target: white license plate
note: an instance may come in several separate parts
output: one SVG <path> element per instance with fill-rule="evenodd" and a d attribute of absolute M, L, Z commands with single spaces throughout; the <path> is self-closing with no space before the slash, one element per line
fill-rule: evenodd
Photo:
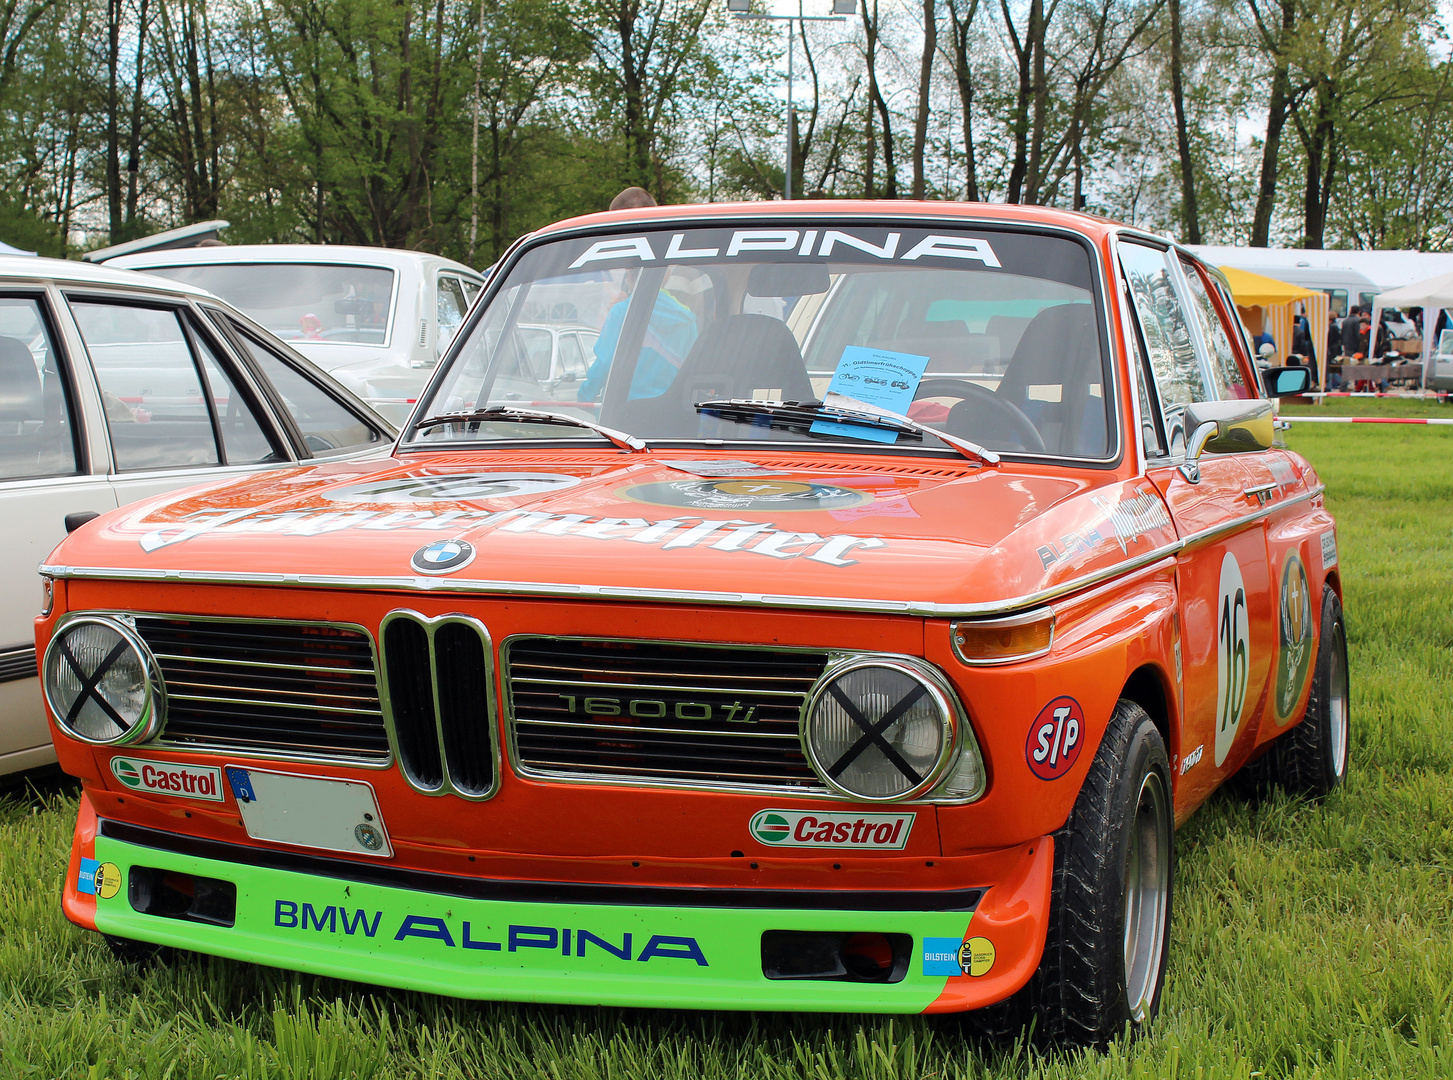
<path fill-rule="evenodd" d="M 326 850 L 389 857 L 393 854 L 372 787 L 367 783 L 271 772 L 228 765 L 225 773 L 250 838 Z"/>

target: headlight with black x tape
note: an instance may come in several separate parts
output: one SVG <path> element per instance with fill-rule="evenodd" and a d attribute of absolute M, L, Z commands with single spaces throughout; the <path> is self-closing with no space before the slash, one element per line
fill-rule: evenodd
<path fill-rule="evenodd" d="M 45 695 L 59 726 L 74 737 L 91 744 L 114 745 L 133 743 L 151 737 L 160 727 L 164 697 L 159 670 L 148 648 L 129 626 L 117 619 L 101 616 L 84 616 L 68 619 L 58 630 L 46 650 L 43 667 Z"/>
<path fill-rule="evenodd" d="M 948 682 L 933 666 L 910 656 L 858 655 L 843 657 L 830 664 L 808 699 L 802 716 L 802 739 L 811 764 L 828 787 L 855 800 L 888 802 L 939 796 L 956 801 L 970 801 L 983 793 L 985 775 L 977 741 Z"/>

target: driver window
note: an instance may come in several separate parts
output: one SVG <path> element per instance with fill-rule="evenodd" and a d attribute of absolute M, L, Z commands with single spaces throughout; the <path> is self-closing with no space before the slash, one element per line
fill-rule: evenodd
<path fill-rule="evenodd" d="M 1190 324 L 1175 288 L 1166 252 L 1138 244 L 1122 242 L 1119 246 L 1120 259 L 1138 319 L 1147 356 L 1159 393 L 1171 454 L 1183 453 L 1186 439 L 1182 415 L 1186 405 L 1213 399 L 1192 342 Z"/>
<path fill-rule="evenodd" d="M 81 469 L 73 435 L 75 428 L 69 394 L 59 368 L 59 361 L 38 301 L 28 298 L 0 298 L 0 480 L 77 474 Z"/>

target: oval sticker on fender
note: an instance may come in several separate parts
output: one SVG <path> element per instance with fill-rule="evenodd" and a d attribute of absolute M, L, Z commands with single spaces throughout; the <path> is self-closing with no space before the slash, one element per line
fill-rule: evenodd
<path fill-rule="evenodd" d="M 1084 713 L 1077 701 L 1066 695 L 1054 699 L 1043 707 L 1031 725 L 1026 744 L 1026 760 L 1034 774 L 1044 780 L 1055 780 L 1066 774 L 1073 766 L 1079 757 L 1084 735 Z"/>
<path fill-rule="evenodd" d="M 1218 672 L 1215 751 L 1215 763 L 1218 767 L 1223 764 L 1236 738 L 1242 719 L 1249 676 L 1249 621 L 1244 580 L 1237 560 L 1231 552 L 1227 552 L 1222 562 L 1217 609 L 1218 640 L 1217 657 Z"/>
<path fill-rule="evenodd" d="M 1288 553 L 1282 569 L 1279 592 L 1278 644 L 1274 707 L 1278 726 L 1285 725 L 1292 717 L 1292 712 L 1301 697 L 1311 671 L 1313 616 L 1309 583 L 1303 563 L 1293 550 Z"/>

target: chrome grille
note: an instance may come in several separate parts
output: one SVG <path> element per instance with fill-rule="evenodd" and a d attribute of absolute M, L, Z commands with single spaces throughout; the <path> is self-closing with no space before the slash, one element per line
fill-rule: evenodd
<path fill-rule="evenodd" d="M 529 775 L 678 784 L 825 791 L 801 750 L 797 722 L 807 694 L 826 666 L 826 653 L 629 641 L 516 637 L 505 645 L 504 660 L 514 749 L 520 768 Z"/>
<path fill-rule="evenodd" d="M 167 708 L 162 740 L 180 747 L 385 763 L 389 758 L 389 744 L 380 707 L 372 641 L 362 629 L 321 624 L 268 621 L 221 621 L 138 616 L 135 628 L 156 657 L 165 683 Z"/>

